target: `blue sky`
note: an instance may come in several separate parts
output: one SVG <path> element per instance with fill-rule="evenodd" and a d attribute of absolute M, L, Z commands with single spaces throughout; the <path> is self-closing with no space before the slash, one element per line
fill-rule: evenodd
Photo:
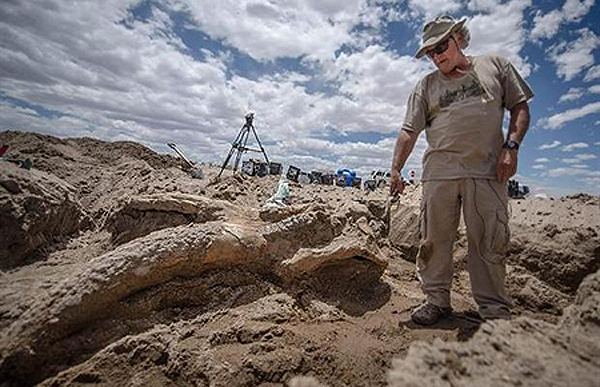
<path fill-rule="evenodd" d="M 109 141 L 134 140 L 166 154 L 172 151 L 164 144 L 175 141 L 192 160 L 221 164 L 248 111 L 256 112 L 256 128 L 271 160 L 309 170 L 355 169 L 364 176 L 374 169 L 389 169 L 394 143 L 404 115 L 407 97 L 415 83 L 434 68 L 426 59 L 416 60 L 413 55 L 418 46 L 420 28 L 428 19 L 444 13 L 466 18 L 472 36 L 467 55 L 500 54 L 513 62 L 537 94 L 531 102 L 532 124 L 521 150 L 517 179 L 531 188 L 532 192 L 556 196 L 580 192 L 600 195 L 600 65 L 597 58 L 600 45 L 600 11 L 594 0 L 574 1 L 416 0 L 402 1 L 380 0 L 226 0 L 220 1 L 196 0 L 129 1 L 5 0 L 0 8 L 0 130 L 34 131 L 61 137 L 93 137 Z M 420 171 L 420 161 L 427 144 L 422 136 L 405 168 Z"/>

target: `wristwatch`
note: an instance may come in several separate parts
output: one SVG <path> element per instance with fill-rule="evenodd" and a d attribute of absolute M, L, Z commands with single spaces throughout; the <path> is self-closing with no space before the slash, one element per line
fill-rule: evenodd
<path fill-rule="evenodd" d="M 510 150 L 518 150 L 519 148 L 519 143 L 513 140 L 508 139 L 503 145 L 502 148 Z"/>

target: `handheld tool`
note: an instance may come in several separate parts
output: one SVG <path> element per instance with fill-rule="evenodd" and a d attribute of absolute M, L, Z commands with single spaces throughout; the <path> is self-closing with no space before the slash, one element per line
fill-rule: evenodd
<path fill-rule="evenodd" d="M 167 143 L 167 145 L 175 151 L 186 163 L 191 169 L 191 171 L 190 172 L 193 178 L 202 179 L 203 177 L 203 171 L 200 169 L 195 167 L 195 166 L 183 153 L 177 146 L 175 143 Z"/>

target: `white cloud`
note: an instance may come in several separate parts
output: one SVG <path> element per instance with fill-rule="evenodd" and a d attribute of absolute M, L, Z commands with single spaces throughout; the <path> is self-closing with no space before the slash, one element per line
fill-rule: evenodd
<path fill-rule="evenodd" d="M 595 85 L 591 86 L 588 88 L 589 92 L 596 94 L 600 94 L 600 84 Z"/>
<path fill-rule="evenodd" d="M 561 23 L 564 19 L 563 14 L 557 10 L 553 10 L 544 15 L 542 15 L 540 11 L 534 18 L 534 27 L 531 32 L 531 37 L 534 39 L 545 38 L 549 38 L 554 36 L 557 32 L 559 28 Z"/>
<path fill-rule="evenodd" d="M 489 13 L 476 14 L 467 24 L 471 34 L 471 43 L 466 49 L 468 53 L 476 55 L 494 53 L 505 57 L 512 62 L 523 77 L 527 77 L 532 71 L 532 66 L 521 55 L 521 51 L 525 43 L 526 31 L 524 27 L 525 22 L 524 15 L 525 10 L 531 5 L 531 0 L 515 0 L 505 3 L 495 3 L 496 5 L 492 7 L 490 2 Z"/>
<path fill-rule="evenodd" d="M 564 163 L 571 164 L 575 164 L 580 162 L 580 160 L 575 158 L 564 158 L 560 160 Z"/>
<path fill-rule="evenodd" d="M 572 88 L 567 91 L 567 93 L 563 95 L 559 98 L 559 102 L 573 101 L 578 99 L 582 97 L 585 93 L 585 90 L 582 88 Z"/>
<path fill-rule="evenodd" d="M 391 12 L 378 1 L 356 0 L 292 0 L 281 2 L 264 0 L 196 1 L 172 0 L 152 2 L 152 16 L 147 20 L 134 19 L 128 10 L 140 1 L 66 2 L 47 0 L 53 6 L 43 7 L 35 1 L 3 2 L 0 15 L 0 87 L 2 95 L 27 102 L 26 108 L 0 100 L 0 122 L 2 127 L 42 132 L 62 137 L 87 136 L 108 140 L 127 139 L 136 141 L 168 153 L 166 142 L 176 142 L 192 160 L 222 162 L 243 122 L 243 115 L 249 110 L 256 111 L 256 127 L 271 159 L 295 164 L 303 169 L 336 169 L 342 166 L 358 169 L 362 173 L 389 168 L 397 130 L 402 123 L 407 96 L 418 79 L 433 68 L 430 62 L 394 52 L 378 33 L 387 20 L 401 20 L 409 30 L 424 18 L 435 14 L 460 11 L 469 6 L 472 40 L 468 54 L 495 52 L 510 59 L 525 77 L 532 69 L 522 53 L 525 42 L 525 14 L 531 0 L 496 1 L 488 0 L 437 2 L 413 1 L 409 3 L 416 18 L 406 21 L 404 10 Z M 197 29 L 210 36 L 219 49 L 188 47 L 177 33 L 172 9 L 192 15 L 187 28 Z M 422 134 L 404 169 L 420 170 L 426 142 Z M 274 59 L 283 57 L 302 60 L 301 73 L 281 70 Z M 235 67 L 240 57 L 251 64 L 276 69 L 268 75 Z M 381 140 L 371 143 L 356 141 L 366 131 L 381 134 Z M 44 115 L 45 108 L 59 112 L 64 116 L 52 118 Z M 539 149 L 551 149 L 562 145 L 556 141 Z M 351 50 L 338 51 L 343 45 L 350 46 Z"/>
<path fill-rule="evenodd" d="M 600 65 L 595 65 L 591 67 L 590 67 L 584 77 L 584 81 L 588 82 L 596 79 L 600 78 Z"/>
<path fill-rule="evenodd" d="M 568 21 L 579 21 L 583 16 L 587 15 L 590 9 L 594 4 L 595 0 L 566 0 L 562 10 L 565 15 L 565 19 Z"/>
<path fill-rule="evenodd" d="M 282 57 L 293 57 L 306 56 L 320 60 L 332 59 L 336 50 L 344 44 L 354 44 L 357 37 L 352 35 L 352 28 L 360 23 L 371 26 L 375 23 L 379 23 L 383 10 L 375 4 L 371 5 L 365 0 L 294 1 L 276 2 L 265 0 L 240 1 L 236 0 L 222 0 L 216 6 L 213 0 L 185 1 L 185 9 L 190 13 L 200 29 L 215 39 L 219 39 L 260 61 L 267 61 Z"/>
<path fill-rule="evenodd" d="M 595 176 L 597 177 L 587 177 L 580 180 L 583 182 L 594 191 L 591 192 L 597 195 L 600 195 L 600 176 Z"/>
<path fill-rule="evenodd" d="M 531 32 L 531 36 L 534 40 L 544 38 L 552 38 L 558 31 L 562 24 L 579 21 L 582 17 L 586 15 L 594 4 L 594 0 L 566 0 L 564 4 L 560 10 L 556 9 L 544 14 L 539 11 L 536 14 L 533 21 L 534 23 L 534 27 Z"/>
<path fill-rule="evenodd" d="M 398 56 L 378 45 L 373 45 L 360 52 L 349 54 L 342 54 L 326 69 L 326 76 L 330 79 L 341 83 L 340 91 L 366 102 L 371 101 L 383 100 L 392 105 L 399 101 L 406 101 L 415 84 L 433 68 L 428 62 L 415 59 L 411 56 Z M 383 106 L 385 110 L 391 106 Z M 383 110 L 376 114 L 381 114 Z"/>
<path fill-rule="evenodd" d="M 133 121 L 158 131 L 179 128 L 196 129 L 200 120 L 216 112 L 206 107 L 216 95 L 210 91 L 225 83 L 225 71 L 217 63 L 200 63 L 179 51 L 179 45 L 167 34 L 159 34 L 156 28 L 165 29 L 164 14 L 157 13 L 162 22 L 134 24 L 131 30 L 116 22 L 125 18 L 127 2 L 107 3 L 83 2 L 74 7 L 58 2 L 55 11 L 41 7 L 15 6 L 13 17 L 1 21 L 0 27 L 13 42 L 9 50 L 0 55 L 0 67 L 5 70 L 2 80 L 3 90 L 12 97 L 83 118 L 107 132 L 114 121 Z M 21 18 L 38 20 L 38 23 L 22 23 Z M 35 74 L 44 74 L 45 78 Z"/>
<path fill-rule="evenodd" d="M 586 68 L 594 64 L 594 57 L 593 52 L 600 44 L 600 39 L 594 32 L 587 28 L 584 28 L 577 31 L 580 37 L 574 41 L 568 43 L 564 42 L 559 43 L 551 47 L 548 59 L 556 64 L 557 68 L 557 75 L 568 81 L 572 79 Z"/>
<path fill-rule="evenodd" d="M 548 158 L 542 157 L 544 158 L 537 158 L 533 161 L 536 163 L 546 163 L 550 161 Z"/>
<path fill-rule="evenodd" d="M 555 148 L 562 144 L 560 141 L 556 140 L 553 141 L 553 142 L 549 144 L 545 144 L 541 145 L 538 149 L 542 150 L 551 149 Z"/>
<path fill-rule="evenodd" d="M 545 169 L 546 167 L 546 166 L 542 164 L 537 164 L 539 165 L 534 165 L 533 164 L 532 169 Z"/>
<path fill-rule="evenodd" d="M 90 123 L 74 117 L 65 116 L 51 120 L 47 118 L 39 116 L 34 110 L 19 107 L 0 104 L 0 120 L 3 124 L 2 130 L 8 129 L 28 131 L 32 131 L 50 134 L 59 137 L 71 136 L 75 133 L 79 133 L 80 136 L 91 136 L 88 130 Z"/>
<path fill-rule="evenodd" d="M 429 64 L 375 49 L 336 61 L 332 59 L 323 65 L 343 90 L 353 96 L 308 93 L 302 84 L 308 80 L 329 80 L 315 69 L 315 78 L 290 72 L 250 79 L 233 74 L 227 75 L 233 57 L 226 52 L 215 54 L 202 49 L 203 60 L 193 58 L 173 30 L 173 23 L 165 7 L 153 8 L 151 18 L 143 22 L 132 19 L 126 10 L 138 1 L 128 3 L 119 1 L 103 2 L 56 3 L 55 9 L 35 6 L 28 2 L 3 5 L 3 11 L 10 9 L 11 18 L 0 19 L 0 33 L 6 38 L 0 48 L 0 84 L 5 95 L 67 114 L 60 119 L 38 118 L 36 110 L 0 105 L 0 121 L 4 127 L 50 133 L 64 137 L 84 135 L 108 140 L 131 139 L 167 152 L 165 142 L 176 141 L 191 159 L 219 162 L 226 153 L 248 110 L 257 112 L 256 126 L 262 141 L 277 145 L 266 147 L 268 153 L 284 158 L 293 157 L 278 150 L 290 138 L 314 136 L 330 125 L 342 133 L 365 130 L 391 133 L 401 125 L 405 100 L 412 85 Z M 204 7 L 219 16 L 221 22 L 243 24 L 227 38 L 258 58 L 276 55 L 320 55 L 333 58 L 339 44 L 356 38 L 348 33 L 354 22 L 372 25 L 381 20 L 375 8 L 366 8 L 365 2 L 316 2 L 310 3 L 291 3 L 273 10 L 284 16 L 272 22 L 257 23 L 257 18 L 271 17 L 266 2 L 244 3 L 243 11 L 253 22 L 228 12 L 239 8 L 232 2 Z M 264 28 L 274 35 L 251 41 Z M 336 66 L 353 72 L 353 78 L 346 80 Z M 389 164 L 392 154 L 378 155 L 380 164 Z M 318 157 L 303 159 L 313 163 L 335 163 Z M 278 30 L 287 28 L 296 39 L 289 40 L 290 35 L 277 36 Z M 316 30 L 303 37 L 303 29 L 315 22 Z M 169 2 L 185 11 L 195 10 L 180 2 Z M 387 91 L 379 95 L 372 85 Z M 297 19 L 284 26 L 286 18 Z M 342 38 L 329 40 L 333 34 Z M 305 150 L 297 149 L 299 158 Z"/>
<path fill-rule="evenodd" d="M 586 154 L 581 154 L 575 155 L 575 158 L 579 160 L 592 160 L 597 158 L 598 157 L 594 154 L 589 154 L 590 153 Z"/>
<path fill-rule="evenodd" d="M 600 112 L 600 102 L 594 102 L 586 105 L 580 108 L 576 108 L 567 110 L 563 112 L 552 115 L 551 117 L 540 120 L 540 124 L 550 129 L 557 129 L 561 127 L 565 124 L 569 122 L 592 114 L 596 114 Z"/>
<path fill-rule="evenodd" d="M 418 14 L 423 15 L 425 20 L 429 20 L 436 16 L 446 14 L 453 14 L 461 9 L 462 5 L 460 1 L 456 0 L 408 0 L 409 7 Z"/>
<path fill-rule="evenodd" d="M 467 5 L 468 9 L 472 11 L 491 11 L 501 3 L 497 0 L 470 0 Z"/>
<path fill-rule="evenodd" d="M 564 152 L 570 152 L 576 149 L 583 149 L 588 148 L 588 143 L 578 142 L 577 143 L 573 143 L 568 145 L 563 146 L 561 150 Z"/>
<path fill-rule="evenodd" d="M 600 171 L 592 171 L 578 168 L 560 167 L 562 168 L 557 168 L 549 170 L 543 173 L 547 176 L 552 177 L 574 176 L 595 177 L 600 177 Z"/>

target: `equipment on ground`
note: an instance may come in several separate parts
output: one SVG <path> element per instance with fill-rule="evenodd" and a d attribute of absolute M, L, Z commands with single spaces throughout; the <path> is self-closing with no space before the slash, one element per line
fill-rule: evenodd
<path fill-rule="evenodd" d="M 352 182 L 356 179 L 356 172 L 348 169 L 341 169 L 337 171 L 337 174 L 336 185 L 341 186 L 352 186 Z"/>
<path fill-rule="evenodd" d="M 285 178 L 281 177 L 278 184 L 278 189 L 275 195 L 274 195 L 268 199 L 265 204 L 265 207 L 284 207 L 290 204 L 289 202 L 290 190 L 288 182 Z"/>
<path fill-rule="evenodd" d="M 269 162 L 271 163 L 262 162 L 256 159 L 251 159 L 242 162 L 242 166 L 241 171 L 246 174 L 252 176 L 256 176 L 263 177 L 267 175 L 280 175 L 282 171 L 282 165 L 279 163 Z"/>
<path fill-rule="evenodd" d="M 415 185 L 416 183 L 416 171 L 413 169 L 412 168 L 409 172 L 409 177 L 408 181 L 410 185 Z"/>
<path fill-rule="evenodd" d="M 15 164 L 21 168 L 27 170 L 31 170 L 33 163 L 31 159 L 27 158 L 23 160 L 3 157 L 2 160 Z"/>
<path fill-rule="evenodd" d="M 251 160 L 243 161 L 242 163 L 241 172 L 250 176 L 254 176 L 255 174 L 254 162 L 253 159 L 249 159 Z"/>
<path fill-rule="evenodd" d="M 291 181 L 298 182 L 298 178 L 300 173 L 300 169 L 291 165 L 288 168 L 287 175 L 286 173 L 286 178 Z"/>
<path fill-rule="evenodd" d="M 373 191 L 377 188 L 376 181 L 374 180 L 369 179 L 364 182 L 364 189 L 366 190 Z"/>
<path fill-rule="evenodd" d="M 263 177 L 269 174 L 270 170 L 270 166 L 268 163 L 262 162 L 256 159 L 251 159 L 242 162 L 242 166 L 241 171 L 246 174 L 250 176 L 256 176 Z"/>
<path fill-rule="evenodd" d="M 177 146 L 175 143 L 167 143 L 167 147 L 168 146 L 173 149 L 190 168 L 190 173 L 193 178 L 202 179 L 203 177 L 203 171 L 195 166 L 193 162 L 191 162 Z"/>
<path fill-rule="evenodd" d="M 29 158 L 23 159 L 25 160 L 7 157 L 3 157 L 4 153 L 5 154 L 9 147 L 8 145 L 3 145 L 0 149 L 0 157 L 2 157 L 2 160 L 5 161 L 10 162 L 15 164 L 21 168 L 28 170 L 32 168 L 33 163 L 31 159 Z"/>
<path fill-rule="evenodd" d="M 321 177 L 321 184 L 328 185 L 333 185 L 335 181 L 335 174 L 332 172 L 325 172 Z"/>
<path fill-rule="evenodd" d="M 384 187 L 388 185 L 391 178 L 391 174 L 390 171 L 384 171 L 378 170 L 376 171 L 372 171 L 370 176 L 364 183 L 364 189 L 374 191 L 378 188 Z"/>
<path fill-rule="evenodd" d="M 522 199 L 526 197 L 529 193 L 530 191 L 529 187 L 524 185 L 520 185 L 518 181 L 514 180 L 509 180 L 508 183 L 508 195 L 510 198 L 517 199 Z"/>
<path fill-rule="evenodd" d="M 298 183 L 303 184 L 310 184 L 311 182 L 311 178 L 310 178 L 308 173 L 304 172 L 300 172 L 298 178 Z"/>
<path fill-rule="evenodd" d="M 273 162 L 270 162 L 269 165 L 269 173 L 272 175 L 281 175 L 283 170 L 282 164 Z"/>
<path fill-rule="evenodd" d="M 375 181 L 376 185 L 378 188 L 387 186 L 388 185 L 391 178 L 391 174 L 390 171 L 383 171 L 379 170 L 377 171 L 372 171 L 370 178 L 371 179 Z"/>
<path fill-rule="evenodd" d="M 309 176 L 311 183 L 316 184 L 322 184 L 322 177 L 323 173 L 318 171 L 311 171 L 309 174 Z"/>
<path fill-rule="evenodd" d="M 253 124 L 254 116 L 254 112 L 250 112 L 245 115 L 245 122 L 237 135 L 217 177 L 219 178 L 228 164 L 235 151 L 237 151 L 233 166 L 233 172 L 237 171 L 241 158 L 246 151 L 262 152 L 267 165 L 269 165 L 269 161 L 266 153 L 260 141 L 254 126 Z M 252 132 L 260 148 L 261 149 L 254 149 L 246 146 L 250 132 Z"/>
<path fill-rule="evenodd" d="M 260 177 L 263 177 L 269 174 L 269 163 L 262 163 L 260 162 L 255 164 L 255 174 Z"/>
<path fill-rule="evenodd" d="M 319 171 L 312 171 L 309 173 L 301 171 L 301 169 L 289 164 L 286 176 L 287 180 L 302 184 L 312 184 L 335 185 L 345 187 L 356 187 L 360 188 L 362 182 L 361 178 L 356 176 L 356 172 L 348 169 L 341 169 L 336 172 L 332 171 L 325 172 Z"/>

